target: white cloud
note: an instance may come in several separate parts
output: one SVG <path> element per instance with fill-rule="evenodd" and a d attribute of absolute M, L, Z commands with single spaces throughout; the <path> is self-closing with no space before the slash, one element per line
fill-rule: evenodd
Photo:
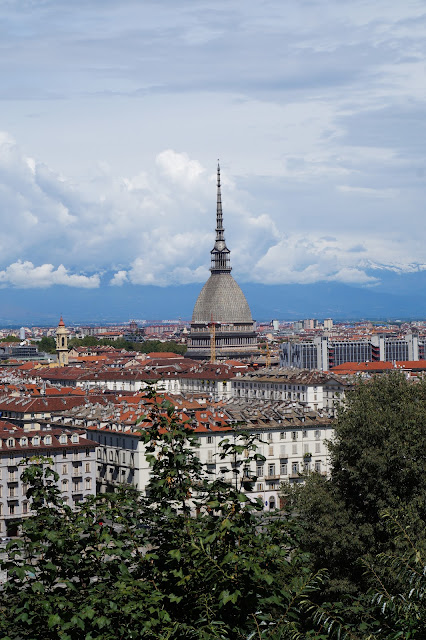
<path fill-rule="evenodd" d="M 128 280 L 127 272 L 125 270 L 121 270 L 117 272 L 116 272 L 111 280 L 109 284 L 113 286 L 121 286 L 127 282 Z"/>
<path fill-rule="evenodd" d="M 20 288 L 45 288 L 54 285 L 60 285 L 84 288 L 97 288 L 100 284 L 100 277 L 96 274 L 89 276 L 74 274 L 70 274 L 66 268 L 61 264 L 56 268 L 51 264 L 44 264 L 37 266 L 28 261 L 19 261 L 10 265 L 5 269 L 0 271 L 0 286 L 12 286 Z"/>

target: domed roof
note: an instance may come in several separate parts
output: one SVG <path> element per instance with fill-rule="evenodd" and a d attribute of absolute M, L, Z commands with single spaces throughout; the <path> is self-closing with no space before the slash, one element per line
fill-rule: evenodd
<path fill-rule="evenodd" d="M 230 273 L 212 273 L 199 295 L 194 308 L 192 318 L 192 323 L 205 322 L 209 322 L 213 319 L 216 322 L 233 323 L 237 322 L 248 323 L 253 323 L 251 312 L 246 299 L 241 289 Z"/>

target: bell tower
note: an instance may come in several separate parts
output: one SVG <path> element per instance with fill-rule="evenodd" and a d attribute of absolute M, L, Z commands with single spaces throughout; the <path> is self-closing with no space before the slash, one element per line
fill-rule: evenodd
<path fill-rule="evenodd" d="M 63 320 L 62 316 L 61 316 L 56 332 L 56 346 L 57 360 L 60 366 L 68 365 L 68 332 Z"/>

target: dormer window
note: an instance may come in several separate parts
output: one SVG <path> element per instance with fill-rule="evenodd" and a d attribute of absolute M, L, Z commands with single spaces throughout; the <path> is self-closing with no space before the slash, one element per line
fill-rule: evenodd
<path fill-rule="evenodd" d="M 32 439 L 32 443 L 34 446 L 38 446 L 40 444 L 40 440 L 39 436 L 34 436 Z"/>
<path fill-rule="evenodd" d="M 67 444 L 67 436 L 64 434 L 62 434 L 59 439 L 60 440 L 60 444 Z"/>
<path fill-rule="evenodd" d="M 79 436 L 77 434 L 73 434 L 72 437 L 72 442 L 74 443 L 78 443 L 79 441 Z"/>
<path fill-rule="evenodd" d="M 49 445 L 51 445 L 52 441 L 52 439 L 50 435 L 44 437 L 44 444 Z"/>
<path fill-rule="evenodd" d="M 8 447 L 13 447 L 15 446 L 15 442 L 14 438 L 8 438 L 7 443 Z"/>
<path fill-rule="evenodd" d="M 28 444 L 28 439 L 26 437 L 22 437 L 20 440 L 20 445 L 23 446 L 27 446 Z"/>

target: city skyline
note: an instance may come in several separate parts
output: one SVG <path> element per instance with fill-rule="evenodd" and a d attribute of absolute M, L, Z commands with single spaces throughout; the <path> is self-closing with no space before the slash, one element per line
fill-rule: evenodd
<path fill-rule="evenodd" d="M 104 317 L 107 308 L 121 305 L 125 316 L 183 315 L 188 318 L 200 287 L 208 275 L 210 246 L 214 236 L 216 159 L 221 158 L 223 210 L 234 275 L 246 294 L 255 318 L 336 315 L 346 312 L 366 317 L 382 316 L 407 317 L 426 313 L 417 293 L 426 284 L 423 209 L 426 162 L 421 142 L 425 128 L 426 81 L 424 68 L 426 16 L 421 2 L 327 3 L 236 2 L 172 3 L 69 3 L 36 1 L 4 5 L 0 141 L 0 204 L 2 227 L 0 270 L 4 318 L 19 320 L 29 303 L 36 317 L 61 312 L 74 318 L 86 317 L 88 300 L 93 302 L 92 318 Z M 308 309 L 299 301 L 316 290 L 329 298 L 321 309 Z M 162 295 L 177 304 L 165 315 L 159 303 Z"/>

